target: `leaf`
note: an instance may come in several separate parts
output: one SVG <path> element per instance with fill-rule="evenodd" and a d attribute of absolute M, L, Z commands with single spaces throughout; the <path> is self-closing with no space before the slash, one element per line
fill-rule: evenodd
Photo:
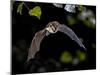
<path fill-rule="evenodd" d="M 67 51 L 65 51 L 61 54 L 60 61 L 63 63 L 68 63 L 72 62 L 72 58 L 71 54 Z"/>
<path fill-rule="evenodd" d="M 67 16 L 67 18 L 68 24 L 72 26 L 76 24 L 77 23 L 77 19 L 75 19 L 75 18 L 71 16 Z"/>
<path fill-rule="evenodd" d="M 18 12 L 21 16 L 22 14 L 23 2 L 19 4 L 17 10 L 17 14 Z"/>
<path fill-rule="evenodd" d="M 95 29 L 96 27 L 96 21 L 94 12 L 91 10 L 86 10 L 82 11 L 82 12 L 78 14 L 78 19 L 84 23 L 84 25 L 88 27 L 89 28 Z"/>
<path fill-rule="evenodd" d="M 89 28 L 95 29 L 96 27 L 97 26 L 93 23 L 96 23 L 91 21 L 93 20 L 90 18 L 88 20 L 86 19 L 83 21 L 84 25 L 88 27 Z M 95 22 L 95 19 L 94 20 Z"/>
<path fill-rule="evenodd" d="M 83 5 L 79 5 L 78 8 L 78 10 L 82 12 L 82 11 L 86 9 L 85 8 Z"/>
<path fill-rule="evenodd" d="M 40 6 L 35 6 L 33 9 L 29 10 L 29 15 L 32 16 L 36 16 L 39 20 L 41 15 L 42 14 Z"/>
<path fill-rule="evenodd" d="M 68 11 L 66 12 L 75 13 L 76 12 L 75 9 L 76 6 L 74 6 L 76 5 L 66 4 L 64 8 L 64 10 Z"/>
<path fill-rule="evenodd" d="M 83 52 L 79 50 L 77 52 L 77 57 L 79 60 L 80 61 L 84 61 L 86 58 L 86 54 Z"/>

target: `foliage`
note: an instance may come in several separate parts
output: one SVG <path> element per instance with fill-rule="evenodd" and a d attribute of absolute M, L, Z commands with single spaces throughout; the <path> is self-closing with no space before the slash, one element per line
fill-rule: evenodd
<path fill-rule="evenodd" d="M 19 4 L 17 10 L 17 14 L 18 12 L 21 16 L 22 14 L 23 2 Z"/>
<path fill-rule="evenodd" d="M 85 60 L 86 58 L 86 54 L 83 52 L 79 50 L 77 52 L 77 58 L 78 58 L 80 62 Z"/>
<path fill-rule="evenodd" d="M 36 6 L 32 9 L 29 9 L 27 5 L 23 2 L 19 4 L 17 10 L 17 14 L 18 12 L 21 16 L 22 14 L 22 9 L 24 4 L 25 6 L 29 11 L 29 15 L 31 16 L 35 16 L 39 19 L 40 19 L 42 12 L 40 6 Z"/>
<path fill-rule="evenodd" d="M 71 63 L 72 62 L 72 58 L 71 54 L 67 51 L 64 51 L 61 56 L 60 59 L 61 62 L 64 63 Z"/>
<path fill-rule="evenodd" d="M 29 10 L 29 15 L 32 16 L 36 16 L 39 20 L 41 15 L 42 11 L 41 13 L 41 8 L 38 6 L 34 7 L 33 9 Z"/>

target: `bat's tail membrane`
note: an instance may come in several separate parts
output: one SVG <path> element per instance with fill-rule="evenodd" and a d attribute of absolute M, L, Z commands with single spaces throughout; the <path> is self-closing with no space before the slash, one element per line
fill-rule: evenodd
<path fill-rule="evenodd" d="M 74 31 L 67 26 L 63 24 L 62 23 L 59 27 L 58 31 L 65 33 L 67 35 L 73 40 L 81 47 L 86 50 L 85 46 L 83 45 L 81 41 L 74 32 Z"/>

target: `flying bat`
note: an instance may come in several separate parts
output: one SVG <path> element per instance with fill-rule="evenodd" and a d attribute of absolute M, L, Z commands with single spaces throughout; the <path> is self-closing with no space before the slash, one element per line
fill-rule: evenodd
<path fill-rule="evenodd" d="M 54 34 L 59 31 L 66 34 L 68 36 L 73 40 L 81 47 L 85 50 L 86 50 L 85 46 L 84 46 L 77 36 L 73 31 L 72 29 L 71 29 L 67 26 L 63 24 L 60 24 L 60 23 L 56 21 L 51 21 L 53 22 L 49 22 L 44 29 L 37 32 L 33 38 L 29 49 L 27 61 L 28 61 L 33 58 L 35 57 L 36 52 L 38 52 L 40 47 L 40 45 L 44 37 L 50 35 L 50 34 Z"/>

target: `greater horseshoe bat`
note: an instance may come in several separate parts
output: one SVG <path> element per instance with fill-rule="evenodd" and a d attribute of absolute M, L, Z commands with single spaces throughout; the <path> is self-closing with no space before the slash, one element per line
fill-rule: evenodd
<path fill-rule="evenodd" d="M 85 51 L 86 49 L 82 43 L 78 38 L 76 34 L 71 30 L 73 29 L 71 29 L 67 26 L 63 24 L 60 24 L 60 23 L 56 21 L 51 21 L 53 22 L 49 22 L 44 29 L 37 32 L 33 38 L 33 39 L 30 46 L 28 53 L 28 56 L 27 61 L 28 61 L 33 58 L 34 58 L 34 57 L 37 51 L 38 53 L 40 46 L 40 44 L 41 42 L 44 37 L 50 35 L 48 34 L 53 34 L 57 32 L 58 31 L 65 33 L 67 35 L 73 40 L 81 47 L 84 48 Z"/>

